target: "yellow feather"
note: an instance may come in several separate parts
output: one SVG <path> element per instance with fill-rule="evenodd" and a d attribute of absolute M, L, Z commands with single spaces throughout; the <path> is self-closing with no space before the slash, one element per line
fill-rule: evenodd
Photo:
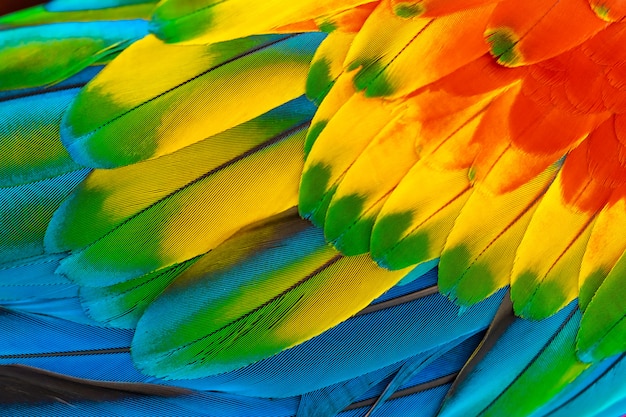
<path fill-rule="evenodd" d="M 591 231 L 595 214 L 578 210 L 568 205 L 563 199 L 561 181 L 561 172 L 547 191 L 532 218 L 517 252 L 511 278 L 511 295 L 516 313 L 523 317 L 534 319 L 542 319 L 552 315 L 578 296 L 578 281 L 574 278 L 579 275 L 582 259 Z"/>
<path fill-rule="evenodd" d="M 283 0 L 267 0 L 255 3 L 253 8 L 248 0 L 231 0 L 227 1 L 205 0 L 191 2 L 178 0 L 165 0 L 160 3 L 153 17 L 153 32 L 163 39 L 184 44 L 209 44 L 264 33 L 270 33 L 274 30 L 293 23 L 302 22 L 322 16 L 335 14 L 372 1 L 373 0 L 306 0 L 287 2 Z"/>
<path fill-rule="evenodd" d="M 580 307 L 584 311 L 596 291 L 611 270 L 615 265 L 626 249 L 626 234 L 615 231 L 626 230 L 626 201 L 619 199 L 608 204 L 598 215 L 594 223 L 582 262 L 579 278 L 579 287 L 580 291 L 579 300 Z"/>
<path fill-rule="evenodd" d="M 415 137 L 417 133 L 417 126 L 412 123 L 406 123 L 401 116 L 382 130 L 358 157 L 339 184 L 328 209 L 325 225 L 325 235 L 331 241 L 342 240 L 337 247 L 347 254 L 363 253 L 369 250 L 370 232 L 375 218 L 387 197 L 418 159 L 415 147 Z M 350 230 L 356 230 L 363 227 L 367 229 L 355 236 L 350 236 Z M 364 227 L 363 222 L 370 224 Z M 352 249 L 356 245 L 359 250 Z"/>
<path fill-rule="evenodd" d="M 467 169 L 443 170 L 430 166 L 425 160 L 421 160 L 408 173 L 389 197 L 378 216 L 372 234 L 371 255 L 380 265 L 393 269 L 400 268 L 438 258 L 456 218 L 470 194 L 470 185 L 467 174 Z"/>
<path fill-rule="evenodd" d="M 512 192 L 504 194 L 493 194 L 483 187 L 476 187 L 457 219 L 442 253 L 439 268 L 439 285 L 441 291 L 462 304 L 471 305 L 487 297 L 499 289 L 509 284 L 515 254 L 540 199 L 556 175 L 556 167 L 552 167 L 529 183 Z"/>

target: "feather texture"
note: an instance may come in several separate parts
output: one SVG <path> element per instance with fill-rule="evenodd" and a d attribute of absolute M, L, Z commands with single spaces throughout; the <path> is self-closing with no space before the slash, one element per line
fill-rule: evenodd
<path fill-rule="evenodd" d="M 32 27 L 26 26 L 0 32 L 0 58 L 1 90 L 32 87 L 47 84 L 53 84 L 77 73 L 88 66 L 109 60 L 132 42 L 144 36 L 147 31 L 147 21 L 137 19 L 132 21 L 110 21 L 64 22 L 51 24 L 44 30 L 37 26 Z"/>
<path fill-rule="evenodd" d="M 250 3 L 242 0 L 109 0 L 101 1 L 56 0 L 0 19 L 0 288 L 0 409 L 3 414 L 53 415 L 370 416 L 501 416 L 616 415 L 624 412 L 626 394 L 624 382 L 624 207 L 626 184 L 626 62 L 624 9 L 618 2 L 478 0 L 359 0 Z"/>
<path fill-rule="evenodd" d="M 319 34 L 262 36 L 215 45 L 186 47 L 165 45 L 153 37 L 148 37 L 130 47 L 120 60 L 109 66 L 78 95 L 65 117 L 62 128 L 63 141 L 73 158 L 87 165 L 106 168 L 121 166 L 170 153 L 254 118 L 302 94 L 304 87 L 304 78 L 314 50 L 325 36 Z M 144 83 L 137 83 L 136 75 L 129 69 L 148 61 L 152 62 L 151 71 L 141 76 Z M 259 98 L 248 106 L 240 106 L 241 92 L 252 93 Z M 126 145 L 107 140 L 111 136 L 126 138 Z M 90 110 L 95 104 L 99 110 L 94 113 Z M 87 111 L 91 117 L 84 117 Z M 216 99 L 221 105 L 215 106 Z M 144 82 L 151 78 L 153 82 Z"/>

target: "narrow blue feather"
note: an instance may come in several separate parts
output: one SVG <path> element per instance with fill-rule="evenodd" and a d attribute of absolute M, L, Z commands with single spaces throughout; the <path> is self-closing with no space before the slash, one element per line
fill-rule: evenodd
<path fill-rule="evenodd" d="M 23 185 L 18 187 L 0 188 L 0 218 L 4 219 L 0 233 L 0 264 L 43 254 L 44 250 L 43 240 L 47 226 L 54 212 L 63 200 L 87 175 L 91 171 L 88 169 L 82 169 L 57 176 L 52 178 Z"/>
<path fill-rule="evenodd" d="M 364 393 L 368 391 L 373 387 L 398 370 L 401 364 L 394 364 L 359 377 L 302 395 L 296 417 L 332 417 L 351 404 Z"/>
<path fill-rule="evenodd" d="M 616 416 L 619 415 L 608 411 L 612 407 L 619 407 L 620 402 L 625 405 L 623 401 L 626 396 L 626 354 L 621 354 L 596 364 L 587 370 L 572 383 L 558 396 L 544 407 L 537 411 L 533 416 L 559 417 L 580 416 Z M 626 412 L 626 407 L 622 407 L 620 412 Z"/>
<path fill-rule="evenodd" d="M 45 5 L 46 10 L 53 12 L 63 12 L 72 11 L 91 10 L 109 8 L 145 3 L 155 3 L 159 0 L 53 0 Z"/>
<path fill-rule="evenodd" d="M 467 338 L 463 337 L 447 344 L 418 354 L 407 359 L 361 376 L 302 395 L 297 417 L 332 417 L 353 403 L 380 398 L 380 405 L 384 404 L 388 397 L 400 389 L 410 388 L 459 371 L 478 344 L 481 338 L 476 336 Z M 454 360 L 460 356 L 462 360 Z"/>
<path fill-rule="evenodd" d="M 12 311 L 0 308 L 0 332 L 8 337 L 0 337 L 0 359 L 17 359 L 24 355 L 34 355 L 58 352 L 87 351 L 105 349 L 115 349 L 129 346 L 132 332 L 126 330 L 102 328 L 73 322 L 53 317 Z"/>
<path fill-rule="evenodd" d="M 139 396 L 104 402 L 74 401 L 70 406 L 62 401 L 51 404 L 13 405 L 0 406 L 1 415 L 64 416 L 112 416 L 116 415 L 128 417 L 141 416 L 183 416 L 190 417 L 194 416 L 211 417 L 293 417 L 299 400 L 295 398 L 281 399 L 262 399 L 238 396 L 220 393 L 193 393 L 189 395 L 170 398 L 151 396 Z"/>
<path fill-rule="evenodd" d="M 65 278 L 54 273 L 58 265 L 58 261 L 65 256 L 61 254 L 53 254 L 34 257 L 11 264 L 0 265 L 0 304 L 5 306 L 12 302 L 19 302 L 71 297 L 77 297 L 77 287 Z"/>
<path fill-rule="evenodd" d="M 452 384 L 445 384 L 440 386 L 413 394 L 390 400 L 383 404 L 373 417 L 405 417 L 409 416 L 430 417 L 435 417 L 439 406 Z M 339 413 L 337 417 L 362 417 L 366 414 L 370 407 L 366 406 Z"/>
<path fill-rule="evenodd" d="M 558 313 L 542 321 L 535 322 L 517 318 L 507 329 L 494 346 L 458 387 L 454 395 L 446 401 L 441 413 L 441 417 L 451 417 L 460 415 L 469 416 L 479 415 L 511 385 L 518 377 L 537 357 L 556 335 L 564 334 L 574 336 L 578 325 L 579 314 L 575 301 Z M 576 317 L 572 318 L 573 313 Z"/>
<path fill-rule="evenodd" d="M 280 397 L 296 395 L 318 389 L 365 374 L 450 342 L 464 335 L 472 335 L 487 328 L 497 310 L 504 293 L 502 291 L 460 314 L 460 308 L 439 293 L 371 313 L 357 316 L 300 345 L 282 352 L 272 357 L 235 371 L 211 377 L 194 380 L 178 380 L 179 385 L 195 389 L 219 390 L 252 396 L 269 397 Z"/>

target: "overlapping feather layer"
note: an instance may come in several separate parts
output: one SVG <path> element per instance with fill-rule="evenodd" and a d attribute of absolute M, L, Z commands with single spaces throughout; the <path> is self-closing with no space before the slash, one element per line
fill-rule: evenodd
<path fill-rule="evenodd" d="M 598 416 L 624 407 L 625 299 L 624 295 L 625 158 L 624 8 L 619 2 L 478 0 L 262 2 L 254 7 L 244 0 L 162 1 L 156 8 L 148 1 L 123 0 L 100 3 L 55 0 L 49 4 L 0 19 L 1 90 L 2 112 L 8 123 L 0 133 L 0 209 L 5 227 L 0 233 L 0 285 L 4 290 L 0 325 L 13 335 L 0 350 L 2 364 L 27 364 L 74 377 L 118 381 L 123 385 L 101 385 L 5 367 L 2 376 L 45 396 L 38 413 L 62 413 L 68 398 L 78 415 L 97 411 L 147 413 L 153 405 L 178 413 L 308 416 L 357 415 L 565 415 L 574 409 Z M 23 346 L 16 330 L 55 340 L 55 345 Z M 502 288 L 510 284 L 514 312 L 538 322 L 512 317 Z M 23 395 L 8 411 L 17 412 L 33 398 Z M 123 371 L 123 376 L 98 369 L 103 362 Z M 432 273 L 418 278 L 439 261 L 437 288 Z M 85 86 L 97 67 L 118 56 Z M 185 387 L 196 391 L 160 390 L 162 385 Z M 438 289 L 462 307 L 435 294 Z M 225 392 L 199 395 L 198 389 Z"/>

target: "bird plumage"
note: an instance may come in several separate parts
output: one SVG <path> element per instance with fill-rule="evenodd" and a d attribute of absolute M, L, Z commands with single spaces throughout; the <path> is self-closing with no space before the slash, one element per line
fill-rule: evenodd
<path fill-rule="evenodd" d="M 626 411 L 624 300 L 624 102 L 624 8 L 617 2 L 480 0 L 247 2 L 242 0 L 53 2 L 0 17 L 0 214 L 3 222 L 0 232 L 0 384 L 16 393 L 0 397 L 0 408 L 8 414 L 278 416 L 502 416 L 617 415 Z"/>

